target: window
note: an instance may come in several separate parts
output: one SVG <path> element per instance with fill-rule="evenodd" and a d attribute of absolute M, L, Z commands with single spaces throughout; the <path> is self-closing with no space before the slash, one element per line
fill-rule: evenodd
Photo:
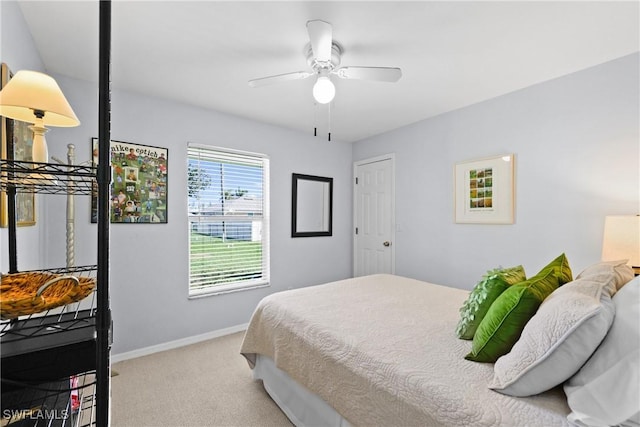
<path fill-rule="evenodd" d="M 269 216 L 268 189 L 269 175 L 268 158 L 262 155 L 225 150 L 211 147 L 189 144 L 188 151 L 188 208 L 190 243 L 189 248 L 189 297 L 215 294 L 267 285 L 269 281 Z"/>

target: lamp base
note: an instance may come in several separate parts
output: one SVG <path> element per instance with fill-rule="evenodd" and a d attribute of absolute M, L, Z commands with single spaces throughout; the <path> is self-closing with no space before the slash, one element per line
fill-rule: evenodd
<path fill-rule="evenodd" d="M 32 158 L 34 162 L 48 163 L 49 160 L 48 151 L 46 140 L 44 134 L 49 130 L 38 122 L 28 127 L 33 131 Z"/>

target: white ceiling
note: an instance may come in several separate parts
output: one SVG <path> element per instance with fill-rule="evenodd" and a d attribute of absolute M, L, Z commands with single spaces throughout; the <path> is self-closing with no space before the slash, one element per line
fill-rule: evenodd
<path fill-rule="evenodd" d="M 331 106 L 331 141 L 355 141 L 639 51 L 639 5 L 638 1 L 616 2 L 559 2 L 357 1 L 258 1 L 114 1 L 112 15 L 112 87 L 169 99 L 311 133 L 316 125 L 323 136 L 328 129 L 327 106 L 315 107 L 311 93 L 313 78 L 260 88 L 248 88 L 248 79 L 308 69 L 303 51 L 308 39 L 305 23 L 314 18 L 332 23 L 334 39 L 344 47 L 341 65 L 396 66 L 403 69 L 403 76 L 397 84 L 335 79 L 336 97 Z M 86 80 L 96 80 L 98 64 L 98 2 L 22 1 L 20 6 L 48 72 L 54 72 Z"/>

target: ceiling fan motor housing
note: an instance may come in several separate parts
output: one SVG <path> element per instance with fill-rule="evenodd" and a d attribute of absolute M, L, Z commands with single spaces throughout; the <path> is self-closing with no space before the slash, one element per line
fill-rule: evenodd
<path fill-rule="evenodd" d="M 331 61 L 319 61 L 314 57 L 312 47 L 310 42 L 305 47 L 305 53 L 308 65 L 312 69 L 317 73 L 321 71 L 331 71 L 335 69 L 340 65 L 341 59 L 341 55 L 343 52 L 343 48 L 336 42 L 332 40 L 331 53 Z"/>

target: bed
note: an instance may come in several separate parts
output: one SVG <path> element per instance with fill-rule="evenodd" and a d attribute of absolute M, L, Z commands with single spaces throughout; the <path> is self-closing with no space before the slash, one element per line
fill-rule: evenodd
<path fill-rule="evenodd" d="M 472 342 L 458 339 L 453 332 L 460 317 L 459 309 L 470 292 L 398 276 L 381 274 L 355 278 L 273 294 L 263 299 L 255 310 L 245 335 L 240 351 L 274 400 L 296 425 L 371 426 L 513 426 L 568 425 L 567 416 L 571 411 L 561 386 L 530 397 L 519 398 L 500 394 L 486 387 L 493 377 L 493 364 L 473 362 L 464 358 L 470 349 Z"/>

